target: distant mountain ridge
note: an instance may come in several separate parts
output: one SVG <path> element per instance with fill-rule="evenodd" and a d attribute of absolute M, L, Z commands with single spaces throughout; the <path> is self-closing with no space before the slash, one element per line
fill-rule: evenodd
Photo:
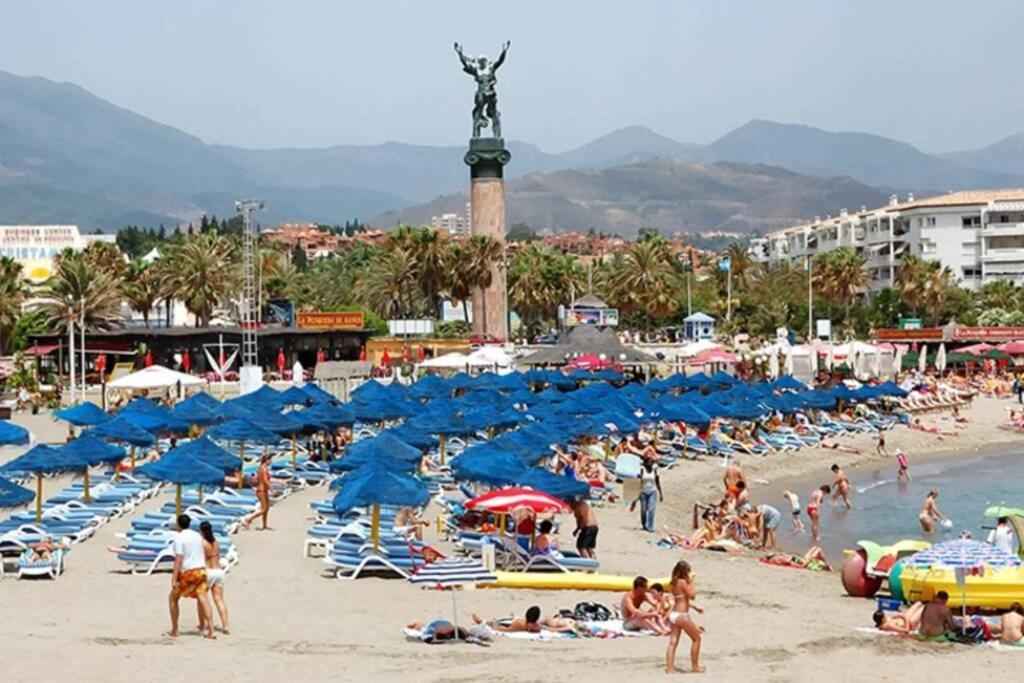
<path fill-rule="evenodd" d="M 365 219 L 447 197 L 466 187 L 468 172 L 462 161 L 464 147 L 417 145 L 393 142 L 376 145 L 343 145 L 320 149 L 250 149 L 208 144 L 196 137 L 114 105 L 76 85 L 0 72 L 0 222 L 75 222 L 86 228 L 115 229 L 127 223 L 171 225 L 195 219 L 203 213 L 232 214 L 234 198 L 260 195 L 269 201 L 259 220 L 265 224 L 287 220 L 337 223 L 354 218 Z M 572 150 L 553 155 L 527 142 L 509 141 L 513 159 L 506 171 L 511 179 L 576 168 L 579 183 L 616 177 L 623 182 L 638 182 L 636 174 L 588 173 L 660 160 L 674 164 L 708 164 L 724 162 L 771 165 L 835 182 L 835 176 L 847 176 L 866 185 L 921 191 L 1024 185 L 1024 135 L 1012 136 L 985 149 L 931 156 L 905 143 L 862 133 L 833 133 L 810 127 L 754 120 L 707 145 L 682 143 L 638 125 L 619 129 Z M 557 229 L 577 229 L 580 224 L 543 222 Z M 551 210 L 568 221 L 577 213 Z"/>
<path fill-rule="evenodd" d="M 816 214 L 883 204 L 888 194 L 846 177 L 824 178 L 800 175 L 774 166 L 725 162 L 693 165 L 678 161 L 654 159 L 635 164 L 584 170 L 565 170 L 530 174 L 507 182 L 507 223 L 526 223 L 537 229 L 560 230 L 566 226 L 634 236 L 641 228 L 650 227 L 668 231 L 693 232 L 704 230 L 750 232 L 787 226 Z M 462 193 L 441 197 L 426 204 L 385 214 L 374 219 L 378 225 L 391 226 L 400 223 L 418 224 L 428 222 L 431 216 L 464 211 L 467 195 Z"/>

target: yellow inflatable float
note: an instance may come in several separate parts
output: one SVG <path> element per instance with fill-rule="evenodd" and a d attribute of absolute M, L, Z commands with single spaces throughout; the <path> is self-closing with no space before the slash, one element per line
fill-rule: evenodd
<path fill-rule="evenodd" d="M 538 590 L 581 590 L 625 592 L 632 589 L 635 576 L 609 575 L 578 572 L 516 572 L 496 571 L 497 582 L 483 585 L 488 587 L 533 589 Z M 648 577 L 649 584 L 660 583 L 668 589 L 670 582 L 669 577 L 655 578 Z"/>

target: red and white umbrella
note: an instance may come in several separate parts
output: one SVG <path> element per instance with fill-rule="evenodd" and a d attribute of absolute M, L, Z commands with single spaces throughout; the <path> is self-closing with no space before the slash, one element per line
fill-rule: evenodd
<path fill-rule="evenodd" d="M 473 510 L 481 510 L 498 514 L 508 514 L 516 510 L 526 509 L 538 514 L 564 513 L 570 510 L 569 506 L 561 500 L 541 491 L 525 488 L 508 488 L 489 492 L 464 503 L 465 508 Z"/>

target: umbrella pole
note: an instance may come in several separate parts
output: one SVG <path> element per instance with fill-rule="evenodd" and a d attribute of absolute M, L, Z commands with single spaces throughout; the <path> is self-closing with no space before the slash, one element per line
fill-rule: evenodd
<path fill-rule="evenodd" d="M 455 640 L 459 640 L 459 634 L 458 619 L 456 594 L 457 590 L 457 586 L 451 589 L 453 601 L 453 613 L 454 635 Z"/>
<path fill-rule="evenodd" d="M 292 458 L 293 472 L 297 465 L 297 444 L 296 435 L 292 434 L 291 438 L 292 454 Z"/>
<path fill-rule="evenodd" d="M 244 441 L 241 441 L 239 447 L 239 456 L 241 463 L 238 473 L 237 489 L 240 490 L 243 488 L 244 478 Z"/>
<path fill-rule="evenodd" d="M 39 523 L 42 519 L 42 498 L 43 494 L 42 479 L 42 473 L 37 471 L 36 502 L 36 522 Z"/>
<path fill-rule="evenodd" d="M 91 502 L 89 472 L 88 466 L 86 466 L 84 470 L 83 479 L 84 490 L 83 495 L 83 500 L 87 503 Z"/>
<path fill-rule="evenodd" d="M 446 436 L 443 434 L 438 435 L 439 441 L 439 446 L 440 464 L 443 465 L 445 464 L 446 450 Z"/>
<path fill-rule="evenodd" d="M 199 504 L 203 504 L 203 485 L 199 483 L 198 488 L 198 500 Z"/>
<path fill-rule="evenodd" d="M 180 516 L 182 512 L 182 484 L 177 484 L 176 487 L 175 505 L 176 507 L 176 515 Z"/>
<path fill-rule="evenodd" d="M 495 433 L 495 429 L 492 425 L 490 428 L 489 426 L 487 431 L 488 437 L 489 441 L 490 440 L 494 438 Z"/>
<path fill-rule="evenodd" d="M 135 450 L 135 446 L 131 444 L 130 449 L 130 465 L 132 470 L 134 471 L 136 463 Z"/>
<path fill-rule="evenodd" d="M 374 504 L 372 516 L 372 526 L 371 530 L 373 543 L 374 554 L 378 554 L 379 542 L 380 504 Z"/>

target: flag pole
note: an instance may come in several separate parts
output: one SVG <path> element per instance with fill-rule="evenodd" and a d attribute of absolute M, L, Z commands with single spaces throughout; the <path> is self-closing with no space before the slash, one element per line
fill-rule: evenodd
<path fill-rule="evenodd" d="M 810 343 L 813 338 L 813 274 L 812 270 L 813 266 L 813 259 L 808 255 L 807 260 L 808 290 L 808 343 Z"/>

